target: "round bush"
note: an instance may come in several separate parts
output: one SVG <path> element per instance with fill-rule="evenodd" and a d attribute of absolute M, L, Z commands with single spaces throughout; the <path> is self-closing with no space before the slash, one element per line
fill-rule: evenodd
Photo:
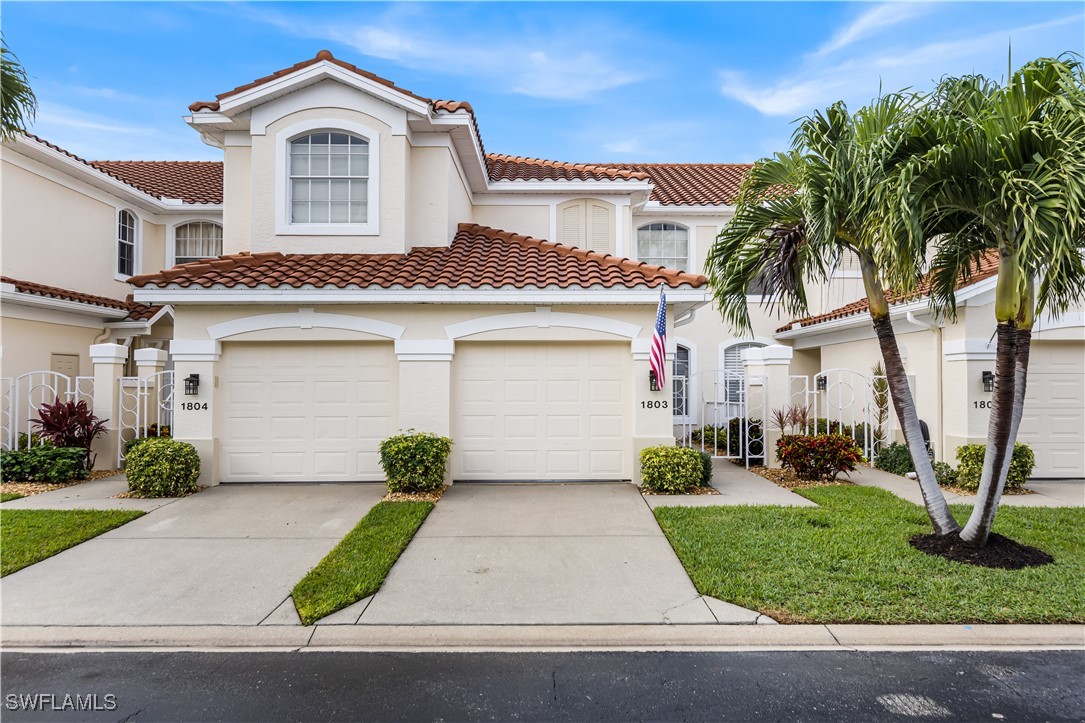
<path fill-rule="evenodd" d="M 894 442 L 878 450 L 874 465 L 878 469 L 903 476 L 914 469 L 908 448 L 905 444 Z"/>
<path fill-rule="evenodd" d="M 184 495 L 198 489 L 197 481 L 200 473 L 200 459 L 194 447 L 190 444 L 166 437 L 149 438 L 131 449 L 126 460 L 126 472 L 130 490 L 146 497 L 171 497 Z"/>
<path fill-rule="evenodd" d="M 957 475 L 956 486 L 970 490 L 978 490 L 983 467 L 986 448 L 985 444 L 968 444 L 958 448 L 956 454 L 959 464 Z M 1016 443 L 1012 456 L 1006 483 L 1006 488 L 1016 489 L 1024 486 L 1031 475 L 1035 465 L 1035 456 L 1028 444 Z"/>
<path fill-rule="evenodd" d="M 704 479 L 705 467 L 701 453 L 697 450 L 683 447 L 659 446 L 642 449 L 640 456 L 642 484 L 649 491 L 670 494 L 682 494 L 701 484 Z"/>
<path fill-rule="evenodd" d="M 389 492 L 424 492 L 438 490 L 444 485 L 446 474 L 446 462 L 452 446 L 452 439 L 431 433 L 410 431 L 383 440 L 380 445 L 380 461 L 386 475 Z"/>

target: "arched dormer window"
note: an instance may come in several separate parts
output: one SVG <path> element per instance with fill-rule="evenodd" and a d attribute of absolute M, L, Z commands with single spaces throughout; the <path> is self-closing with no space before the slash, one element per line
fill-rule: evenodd
<path fill-rule="evenodd" d="M 366 224 L 369 220 L 370 145 L 368 140 L 352 133 L 329 131 L 308 134 L 292 139 L 289 144 L 288 175 L 288 201 L 290 224 Z"/>
<path fill-rule="evenodd" d="M 637 256 L 640 261 L 673 269 L 689 270 L 689 230 L 684 226 L 668 222 L 656 222 L 640 226 L 637 230 Z"/>
<path fill-rule="evenodd" d="M 128 277 L 136 274 L 138 239 L 138 220 L 134 213 L 125 209 L 119 211 L 117 217 L 116 242 L 116 275 L 123 277 Z"/>
<path fill-rule="evenodd" d="M 216 257 L 222 254 L 223 230 L 220 224 L 209 221 L 191 221 L 175 227 L 173 247 L 175 264 L 183 264 L 206 258 Z"/>

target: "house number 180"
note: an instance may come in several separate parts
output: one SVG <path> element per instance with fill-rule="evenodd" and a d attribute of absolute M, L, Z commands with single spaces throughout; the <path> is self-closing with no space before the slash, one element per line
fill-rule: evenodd
<path fill-rule="evenodd" d="M 182 402 L 181 405 L 181 409 L 186 411 L 190 411 L 207 410 L 209 405 L 206 402 L 202 403 L 196 402 Z"/>

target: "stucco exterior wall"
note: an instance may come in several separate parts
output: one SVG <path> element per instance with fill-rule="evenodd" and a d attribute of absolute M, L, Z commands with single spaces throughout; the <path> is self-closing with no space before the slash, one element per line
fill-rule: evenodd
<path fill-rule="evenodd" d="M 250 251 L 252 247 L 252 226 L 253 194 L 251 169 L 252 159 L 252 150 L 247 133 L 242 140 L 246 145 L 237 146 L 229 145 L 234 140 L 233 135 L 243 135 L 239 133 L 227 135 L 227 145 L 224 151 L 223 182 L 224 188 L 223 229 L 223 254 L 234 254 L 244 251 Z"/>
<path fill-rule="evenodd" d="M 0 345 L 2 349 L 0 360 L 0 376 L 12 378 L 31 371 L 49 370 L 51 366 L 51 354 L 79 355 L 78 375 L 89 376 L 93 372 L 89 352 L 90 347 L 103 330 L 62 324 L 2 317 L 0 321 Z"/>
<path fill-rule="evenodd" d="M 526 200 L 524 205 L 475 205 L 472 210 L 474 221 L 479 224 L 536 238 L 549 240 L 551 235 L 550 206 L 546 204 L 531 205 Z"/>

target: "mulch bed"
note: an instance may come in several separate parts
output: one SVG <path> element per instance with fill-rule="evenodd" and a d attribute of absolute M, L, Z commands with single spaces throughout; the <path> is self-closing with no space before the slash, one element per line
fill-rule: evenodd
<path fill-rule="evenodd" d="M 939 485 L 943 490 L 957 495 L 966 496 L 975 496 L 978 490 L 973 490 L 947 485 Z M 1023 495 L 1036 494 L 1033 490 L 1021 487 L 1014 488 L 1006 487 L 1003 491 L 1003 496 L 1012 495 Z"/>
<path fill-rule="evenodd" d="M 718 495 L 721 493 L 716 488 L 709 486 L 698 486 L 681 493 L 673 493 L 650 490 L 644 487 L 638 488 L 643 495 L 657 495 L 664 496 L 677 494 L 680 495 Z"/>
<path fill-rule="evenodd" d="M 846 479 L 809 481 L 799 479 L 792 470 L 780 469 L 774 469 L 758 466 L 750 466 L 749 471 L 765 478 L 779 486 L 789 489 L 797 489 L 817 487 L 850 485 L 854 484 Z"/>
<path fill-rule="evenodd" d="M 963 563 L 982 567 L 1014 570 L 1054 563 L 1054 557 L 1039 549 L 1021 544 L 1011 539 L 995 533 L 990 533 L 986 546 L 976 547 L 960 539 L 959 535 L 955 533 L 950 535 L 925 534 L 912 537 L 909 542 L 914 548 L 928 555 L 938 556 Z"/>
<path fill-rule="evenodd" d="M 144 495 L 138 492 L 130 490 L 112 496 L 113 499 L 164 499 L 164 497 L 160 497 Z M 198 485 L 196 489 L 190 491 L 175 497 L 170 497 L 167 499 L 177 499 L 193 495 L 208 488 L 204 485 Z"/>
<path fill-rule="evenodd" d="M 442 497 L 448 486 L 446 485 L 437 490 L 429 492 L 408 493 L 398 492 L 390 492 L 383 497 L 381 501 L 394 502 L 412 501 L 431 502 L 437 503 Z"/>
<path fill-rule="evenodd" d="M 92 471 L 87 478 L 66 483 L 32 482 L 10 482 L 0 483 L 0 492 L 21 494 L 25 497 L 71 487 L 86 482 L 107 478 L 122 473 L 122 469 L 115 470 L 104 470 Z"/>

